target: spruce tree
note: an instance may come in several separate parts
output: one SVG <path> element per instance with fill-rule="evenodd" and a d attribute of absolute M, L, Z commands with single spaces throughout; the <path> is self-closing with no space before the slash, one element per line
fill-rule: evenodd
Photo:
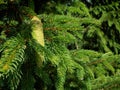
<path fill-rule="evenodd" d="M 120 74 L 119 76 L 120 71 L 119 69 L 120 57 L 119 53 L 120 45 L 119 41 L 120 37 L 119 35 L 120 33 L 119 10 L 120 4 L 119 0 L 114 1 L 102 0 L 103 1 L 97 0 L 95 3 L 94 0 L 43 0 L 0 0 L 0 90 L 111 90 L 115 90 L 120 88 Z"/>

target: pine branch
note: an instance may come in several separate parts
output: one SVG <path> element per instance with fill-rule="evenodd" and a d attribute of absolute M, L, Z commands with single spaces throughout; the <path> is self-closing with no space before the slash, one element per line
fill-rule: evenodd
<path fill-rule="evenodd" d="M 3 46 L 5 46 L 2 48 L 4 48 L 2 52 L 1 58 L 0 61 L 0 78 L 3 78 L 3 80 L 6 79 L 8 79 L 9 87 L 12 89 L 10 90 L 15 90 L 17 87 L 20 81 L 21 77 L 21 73 L 20 71 L 21 65 L 24 61 L 24 51 L 26 47 L 25 46 L 23 41 L 21 39 L 23 38 L 18 37 L 20 38 L 16 37 L 18 38 L 15 37 L 13 37 L 11 38 L 5 42 Z"/>

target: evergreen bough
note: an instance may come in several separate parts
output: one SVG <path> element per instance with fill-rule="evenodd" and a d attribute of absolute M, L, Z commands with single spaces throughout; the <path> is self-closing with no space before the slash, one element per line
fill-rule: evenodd
<path fill-rule="evenodd" d="M 2 12 L 0 20 L 0 81 L 0 89 L 5 90 L 66 90 L 112 90 L 115 88 L 120 88 L 120 82 L 119 84 L 120 77 L 120 73 L 119 66 L 120 62 L 119 47 L 119 30 L 120 32 L 119 23 L 119 13 L 117 13 L 119 10 L 119 1 L 114 2 L 110 3 L 106 2 L 101 6 L 97 6 L 95 2 L 89 9 L 84 2 L 77 0 L 69 2 L 71 3 L 66 2 L 62 3 L 53 1 L 46 3 L 52 7 L 44 8 L 49 11 L 50 10 L 50 14 L 45 14 L 46 10 L 43 14 L 38 15 L 32 10 L 35 10 L 35 5 L 33 0 L 29 0 L 33 3 L 28 3 L 28 6 L 20 6 L 19 10 L 11 13 L 10 14 L 8 10 L 6 13 L 6 10 L 11 9 L 8 5 L 13 5 L 12 10 L 16 4 L 23 3 L 26 1 L 10 0 L 5 1 L 1 0 L 0 3 L 0 11 Z M 55 12 L 56 14 L 52 14 L 51 12 L 53 12 L 51 8 L 55 6 Z M 110 5 L 104 4 L 106 3 Z"/>

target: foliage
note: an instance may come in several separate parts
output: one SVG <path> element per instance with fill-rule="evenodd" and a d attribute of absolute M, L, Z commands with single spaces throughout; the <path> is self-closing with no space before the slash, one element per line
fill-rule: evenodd
<path fill-rule="evenodd" d="M 120 47 L 119 40 L 120 27 L 119 16 L 119 1 L 111 1 L 109 4 L 108 0 L 100 2 L 99 0 L 96 3 L 91 0 L 91 2 L 87 2 L 87 0 L 64 0 L 66 1 L 60 0 L 57 1 L 53 0 L 48 0 L 44 1 L 38 0 L 29 0 L 25 1 L 21 0 L 0 0 L 0 17 L 0 89 L 3 90 L 112 90 L 115 88 L 120 88 L 120 82 L 119 84 L 120 76 L 120 58 L 119 51 Z M 40 6 L 36 3 L 42 2 L 42 5 Z M 40 8 L 42 9 L 38 10 L 39 6 Z"/>

